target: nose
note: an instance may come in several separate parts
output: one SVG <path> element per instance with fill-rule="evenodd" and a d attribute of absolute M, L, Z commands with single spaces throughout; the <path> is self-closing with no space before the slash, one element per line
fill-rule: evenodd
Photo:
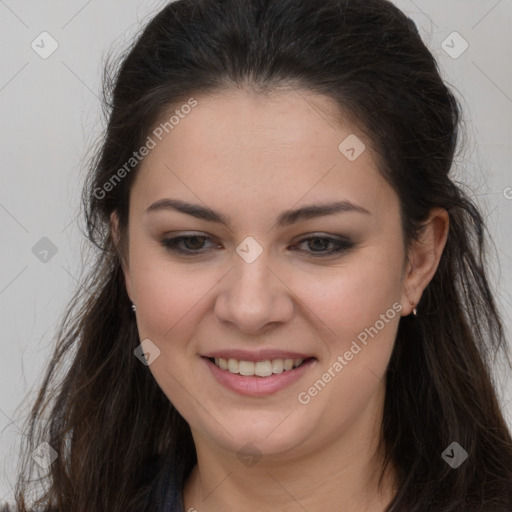
<path fill-rule="evenodd" d="M 216 299 L 214 312 L 217 318 L 221 323 L 230 325 L 239 331 L 248 334 L 263 334 L 269 330 L 287 322 L 292 318 L 294 311 L 294 304 L 292 292 L 286 283 L 285 276 L 279 275 L 279 271 L 270 267 L 266 250 L 255 261 L 248 263 L 237 255 L 233 256 L 235 268 L 219 283 L 220 290 Z"/>

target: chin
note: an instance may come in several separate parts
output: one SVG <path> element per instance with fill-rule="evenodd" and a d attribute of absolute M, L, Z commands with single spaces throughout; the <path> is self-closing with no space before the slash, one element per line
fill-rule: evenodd
<path fill-rule="evenodd" d="M 255 417 L 258 413 L 241 418 L 241 414 L 237 413 L 237 420 L 227 423 L 230 428 L 223 429 L 217 424 L 202 430 L 202 435 L 228 451 L 234 452 L 238 455 L 243 455 L 244 451 L 253 451 L 260 455 L 278 455 L 293 451 L 306 442 L 309 430 L 314 430 L 314 424 L 309 428 L 296 421 L 289 421 L 292 416 L 285 412 L 279 415 L 267 415 L 266 419 L 262 418 L 259 412 L 260 419 Z"/>

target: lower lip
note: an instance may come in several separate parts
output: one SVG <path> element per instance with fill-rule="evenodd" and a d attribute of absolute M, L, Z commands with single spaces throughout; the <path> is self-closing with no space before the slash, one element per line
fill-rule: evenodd
<path fill-rule="evenodd" d="M 217 381 L 228 389 L 244 395 L 259 396 L 270 395 L 286 387 L 291 385 L 303 376 L 316 362 L 315 358 L 310 359 L 297 368 L 290 370 L 286 370 L 278 374 L 273 374 L 267 377 L 251 376 L 244 376 L 221 369 L 208 359 L 203 357 L 203 359 Z"/>

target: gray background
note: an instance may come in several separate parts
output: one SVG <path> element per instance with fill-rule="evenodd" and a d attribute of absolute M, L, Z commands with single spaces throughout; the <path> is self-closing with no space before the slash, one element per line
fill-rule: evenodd
<path fill-rule="evenodd" d="M 27 404 L 23 399 L 32 399 L 49 356 L 54 334 L 80 273 L 82 238 L 77 219 L 85 161 L 102 129 L 99 96 L 103 56 L 112 48 L 124 47 L 138 30 L 164 2 L 127 0 L 85 1 L 0 0 L 0 38 L 3 62 L 0 68 L 1 156 L 0 221 L 2 241 L 0 248 L 0 324 L 2 357 L 0 361 L 0 502 L 12 499 L 18 448 Z M 509 60 L 512 47 L 512 0 L 402 0 L 394 2 L 416 21 L 424 40 L 436 57 L 445 80 L 455 88 L 463 106 L 467 148 L 457 158 L 457 177 L 470 187 L 482 208 L 497 249 L 491 275 L 510 334 L 512 325 L 512 225 L 510 221 L 512 212 L 512 68 Z M 509 423 L 512 427 L 512 384 L 503 369 L 498 369 L 499 391 Z M 47 58 L 43 58 L 30 46 L 34 40 L 40 53 L 51 49 L 51 40 L 39 34 L 46 30 L 58 44 L 58 49 Z M 49 243 L 43 237 L 50 240 L 56 252 L 43 253 Z M 469 46 L 465 52 L 454 58 L 463 49 L 464 39 Z"/>

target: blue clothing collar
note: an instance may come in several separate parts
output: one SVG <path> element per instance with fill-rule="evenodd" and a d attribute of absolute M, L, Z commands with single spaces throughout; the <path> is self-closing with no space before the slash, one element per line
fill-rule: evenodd
<path fill-rule="evenodd" d="M 183 464 L 175 460 L 168 461 L 157 477 L 153 490 L 150 502 L 145 512 L 184 512 L 182 487 L 184 471 Z"/>

